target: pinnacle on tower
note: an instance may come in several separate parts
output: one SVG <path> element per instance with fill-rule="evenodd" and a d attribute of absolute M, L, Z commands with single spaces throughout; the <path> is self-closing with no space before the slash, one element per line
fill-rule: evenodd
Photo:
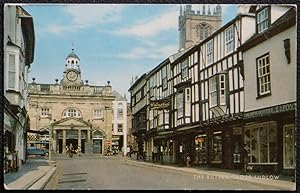
<path fill-rule="evenodd" d="M 203 5 L 202 14 L 202 15 L 206 15 L 205 6 L 206 5 Z"/>

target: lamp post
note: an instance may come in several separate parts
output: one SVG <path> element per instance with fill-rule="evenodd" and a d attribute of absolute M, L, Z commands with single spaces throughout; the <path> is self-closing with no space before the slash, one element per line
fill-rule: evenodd
<path fill-rule="evenodd" d="M 49 126 L 49 149 L 48 156 L 49 166 L 51 166 L 52 158 L 52 153 L 51 155 L 52 151 L 51 153 L 52 149 L 52 141 L 53 143 L 52 136 L 52 120 L 51 122 L 52 118 L 52 115 L 50 114 L 48 114 L 49 122 L 50 123 Z"/>

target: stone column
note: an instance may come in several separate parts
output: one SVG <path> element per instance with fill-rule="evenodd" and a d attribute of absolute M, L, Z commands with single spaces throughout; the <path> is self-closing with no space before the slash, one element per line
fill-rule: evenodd
<path fill-rule="evenodd" d="M 63 129 L 63 137 L 62 148 L 62 152 L 65 153 L 66 151 L 66 131 L 67 130 Z"/>
<path fill-rule="evenodd" d="M 78 129 L 78 146 L 82 147 L 81 146 L 81 129 Z"/>
<path fill-rule="evenodd" d="M 87 131 L 87 142 L 90 143 L 91 141 L 91 132 L 89 128 Z"/>
<path fill-rule="evenodd" d="M 52 137 L 53 143 L 53 147 L 52 147 L 54 152 L 56 152 L 57 148 L 57 131 L 53 129 L 53 139 Z"/>

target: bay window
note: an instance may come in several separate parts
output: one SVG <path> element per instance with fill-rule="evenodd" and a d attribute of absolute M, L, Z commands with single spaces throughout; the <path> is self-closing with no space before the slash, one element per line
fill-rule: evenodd
<path fill-rule="evenodd" d="M 178 93 L 176 97 L 176 102 L 177 114 L 177 118 L 179 118 L 183 117 L 183 108 L 184 110 L 183 106 L 184 108 L 183 101 L 183 92 L 179 93 Z"/>
<path fill-rule="evenodd" d="M 16 89 L 16 66 L 15 55 L 9 54 L 8 57 L 9 62 L 7 63 L 9 64 L 8 67 L 8 88 L 11 89 Z"/>
<path fill-rule="evenodd" d="M 217 106 L 222 106 L 226 105 L 226 74 L 218 74 L 216 75 L 215 75 L 209 79 L 209 96 L 210 108 Z"/>

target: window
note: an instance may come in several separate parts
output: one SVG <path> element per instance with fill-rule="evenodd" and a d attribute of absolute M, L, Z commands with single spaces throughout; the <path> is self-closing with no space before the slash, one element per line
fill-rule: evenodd
<path fill-rule="evenodd" d="M 225 31 L 225 41 L 226 49 L 226 53 L 229 53 L 233 51 L 234 47 L 234 40 L 233 42 L 234 38 L 233 40 L 234 34 L 234 29 L 235 28 L 231 27 Z"/>
<path fill-rule="evenodd" d="M 69 108 L 63 112 L 63 117 L 81 117 L 81 114 L 79 110 L 75 108 Z"/>
<path fill-rule="evenodd" d="M 177 118 L 179 118 L 183 117 L 183 93 L 178 93 L 180 94 L 177 94 L 176 100 L 177 114 Z"/>
<path fill-rule="evenodd" d="M 200 40 L 203 40 L 207 38 L 212 32 L 212 27 L 204 23 L 202 25 L 201 23 L 198 27 L 197 32 Z"/>
<path fill-rule="evenodd" d="M 94 109 L 94 118 L 103 118 L 103 113 L 102 109 Z"/>
<path fill-rule="evenodd" d="M 206 44 L 207 48 L 206 46 L 207 50 L 206 48 L 207 52 L 207 63 L 208 65 L 212 63 L 213 63 L 213 40 L 211 40 Z"/>
<path fill-rule="evenodd" d="M 295 167 L 295 134 L 294 136 L 295 127 L 292 123 L 291 125 L 286 125 L 284 126 L 283 135 L 283 142 L 284 148 L 283 153 L 284 151 L 284 158 L 283 156 L 284 162 L 284 168 L 287 169 L 294 169 Z"/>
<path fill-rule="evenodd" d="M 118 108 L 117 113 L 117 119 L 122 120 L 123 118 L 123 108 Z"/>
<path fill-rule="evenodd" d="M 218 132 L 214 132 L 214 134 L 211 141 L 211 162 L 214 163 L 222 163 L 222 132 L 220 131 Z"/>
<path fill-rule="evenodd" d="M 259 33 L 265 31 L 267 28 L 268 30 L 269 24 L 269 8 L 267 7 L 265 8 L 259 12 L 257 14 L 257 19 L 256 17 L 257 25 L 257 32 Z"/>
<path fill-rule="evenodd" d="M 48 117 L 48 116 L 50 113 L 50 108 L 46 107 L 42 107 L 41 110 L 41 117 Z"/>
<path fill-rule="evenodd" d="M 269 54 L 267 54 L 257 59 L 257 72 L 258 90 L 258 94 L 259 96 L 267 94 L 271 92 L 271 86 L 270 73 L 270 69 Z"/>
<path fill-rule="evenodd" d="M 117 127 L 118 132 L 123 132 L 123 124 L 118 124 Z"/>
<path fill-rule="evenodd" d="M 140 101 L 141 97 L 141 91 L 138 91 L 136 95 L 136 100 L 137 102 Z"/>
<path fill-rule="evenodd" d="M 11 89 L 15 89 L 16 80 L 15 79 L 16 75 L 15 60 L 15 55 L 13 55 L 9 54 L 9 61 L 8 65 L 9 63 L 8 70 L 8 88 Z"/>
<path fill-rule="evenodd" d="M 194 64 L 198 62 L 198 52 L 197 50 L 194 54 L 194 62 L 193 60 Z"/>
<path fill-rule="evenodd" d="M 222 74 L 218 77 L 220 77 L 220 105 L 226 105 L 225 90 L 225 74 Z"/>
<path fill-rule="evenodd" d="M 191 99 L 190 94 L 191 96 L 190 92 L 190 88 L 186 88 L 186 92 L 185 99 L 188 104 L 191 100 L 190 97 Z"/>
<path fill-rule="evenodd" d="M 217 105 L 217 76 L 215 76 L 210 79 L 209 80 L 209 93 L 210 103 L 210 107 L 213 107 Z"/>
<path fill-rule="evenodd" d="M 272 163 L 277 162 L 277 132 L 276 130 L 277 128 L 275 123 L 268 122 L 270 123 L 259 124 L 254 126 L 248 127 L 245 128 L 245 135 L 244 137 L 245 143 L 250 150 L 249 157 L 250 164 L 251 163 Z"/>
<path fill-rule="evenodd" d="M 161 71 L 162 83 L 162 89 L 166 89 L 167 87 L 167 68 L 168 67 L 164 66 Z"/>
<path fill-rule="evenodd" d="M 154 96 L 154 88 L 153 90 L 154 84 L 154 76 L 152 76 L 151 78 L 150 76 L 149 87 L 149 91 L 150 97 Z"/>
<path fill-rule="evenodd" d="M 160 126 L 164 124 L 164 118 L 163 120 L 164 115 L 163 111 L 159 111 L 158 114 L 158 125 Z"/>
<path fill-rule="evenodd" d="M 188 77 L 188 59 L 184 60 L 181 64 L 181 74 L 182 78 L 184 78 Z"/>

